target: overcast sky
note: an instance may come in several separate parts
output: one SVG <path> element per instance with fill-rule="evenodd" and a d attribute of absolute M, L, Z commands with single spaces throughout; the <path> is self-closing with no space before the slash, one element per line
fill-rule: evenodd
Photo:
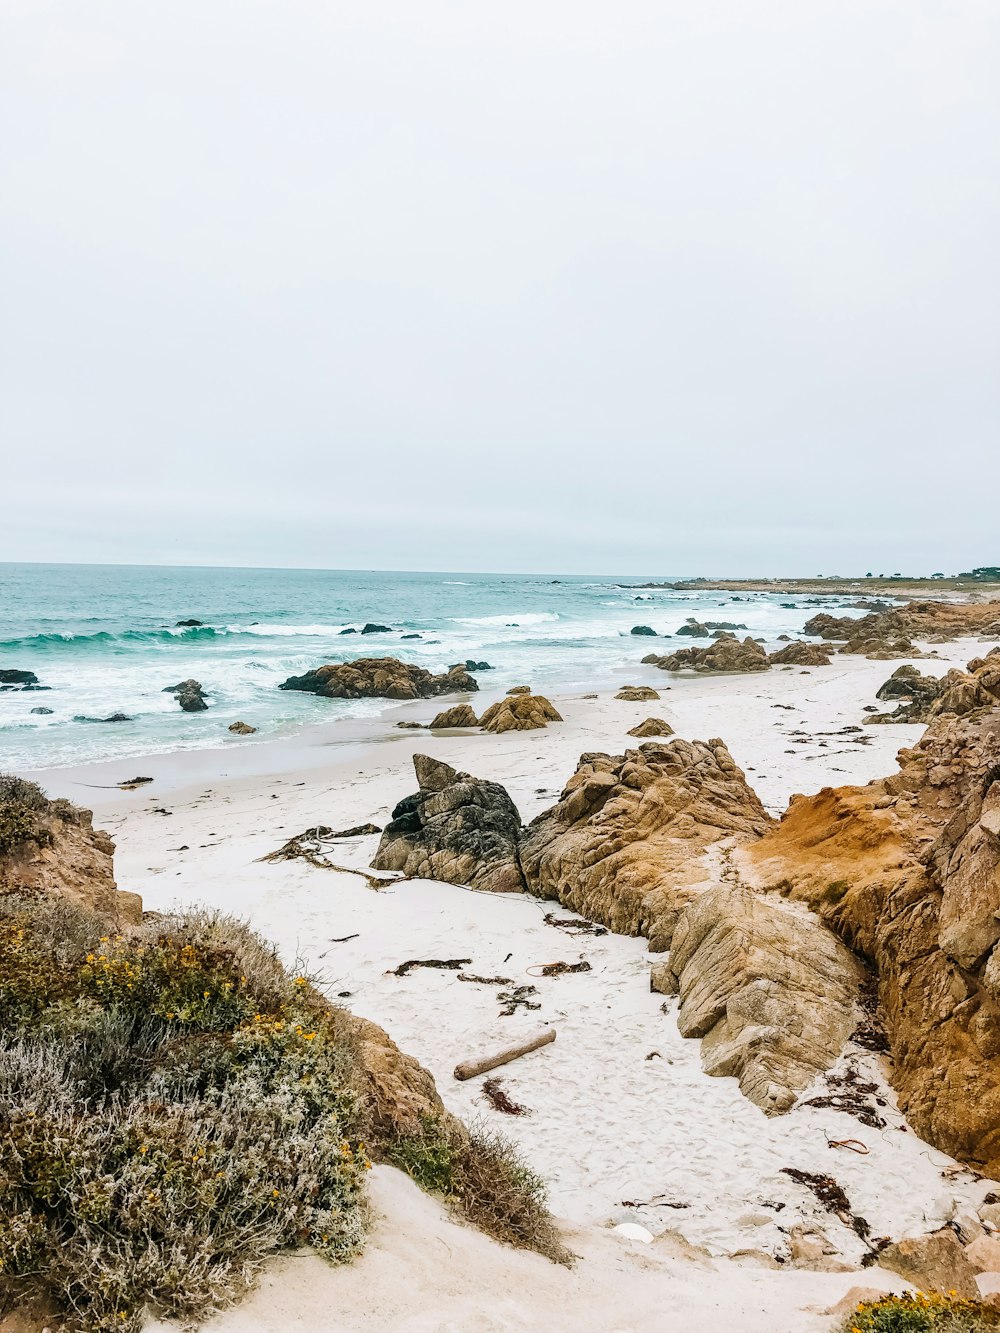
<path fill-rule="evenodd" d="M 192 0 L 0 0 L 2 450 L 0 559 L 388 568 L 747 574 L 947 570 L 1000 561 L 1000 9 L 995 0 Z"/>

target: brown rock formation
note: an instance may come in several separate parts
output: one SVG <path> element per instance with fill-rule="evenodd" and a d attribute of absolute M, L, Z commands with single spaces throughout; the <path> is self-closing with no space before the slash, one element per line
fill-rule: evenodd
<path fill-rule="evenodd" d="M 257 733 L 257 728 L 251 725 L 241 721 L 237 721 L 230 724 L 228 728 L 231 733 L 239 735 L 246 735 Z"/>
<path fill-rule="evenodd" d="M 721 638 L 704 648 L 685 648 L 668 655 L 643 659 L 654 664 L 662 670 L 675 671 L 691 669 L 697 672 L 755 672 L 769 670 L 770 662 L 764 648 L 748 635 L 742 642 L 732 637 Z"/>
<path fill-rule="evenodd" d="M 428 728 L 435 729 L 468 728 L 479 726 L 479 721 L 472 707 L 468 704 L 460 704 L 438 713 L 430 723 Z"/>
<path fill-rule="evenodd" d="M 899 1275 L 916 1286 L 920 1291 L 944 1294 L 952 1293 L 963 1299 L 977 1300 L 979 1296 L 975 1267 L 968 1260 L 958 1239 L 949 1228 L 925 1236 L 906 1238 L 888 1246 L 879 1253 L 878 1261 L 879 1265 Z"/>
<path fill-rule="evenodd" d="M 1000 602 L 968 603 L 936 601 L 913 601 L 900 608 L 859 617 L 835 617 L 823 612 L 809 620 L 804 627 L 803 633 L 848 643 L 848 647 L 840 651 L 860 652 L 862 648 L 855 646 L 876 641 L 898 643 L 915 638 L 940 642 L 968 635 L 1000 636 Z"/>
<path fill-rule="evenodd" d="M 494 733 L 544 728 L 549 722 L 559 722 L 564 720 L 548 699 L 541 695 L 519 694 L 506 697 L 494 704 L 483 713 L 480 723 L 483 730 Z"/>
<path fill-rule="evenodd" d="M 299 677 L 291 677 L 280 685 L 280 689 L 310 692 L 324 697 L 353 699 L 367 697 L 398 699 L 428 698 L 450 693 L 478 691 L 476 679 L 462 666 L 450 668 L 446 673 L 435 675 L 420 667 L 391 658 L 361 658 L 353 662 L 321 666 Z"/>
<path fill-rule="evenodd" d="M 141 900 L 137 894 L 117 891 L 113 870 L 114 843 L 106 831 L 93 829 L 92 813 L 65 800 L 49 801 L 35 784 L 0 775 L 0 892 L 48 892 L 95 912 L 113 926 L 141 918 Z"/>
<path fill-rule="evenodd" d="M 413 759 L 419 790 L 394 808 L 392 821 L 385 828 L 371 868 L 378 870 L 401 871 L 408 877 L 433 879 L 494 892 L 522 892 L 525 886 L 517 849 L 521 826 L 519 813 L 502 785 L 461 774 L 443 762 L 418 754 Z"/>
<path fill-rule="evenodd" d="M 801 641 L 795 641 L 771 654 L 769 659 L 772 665 L 830 666 L 831 648 L 826 644 L 812 644 Z"/>
<path fill-rule="evenodd" d="M 529 890 L 623 933 L 648 935 L 653 950 L 668 949 L 679 912 L 700 891 L 716 880 L 716 872 L 705 863 L 705 850 L 724 839 L 758 837 L 772 822 L 721 740 L 690 742 L 678 738 L 666 743 L 649 742 L 620 756 L 584 754 L 557 804 L 536 818 L 525 830 L 520 847 L 521 864 Z"/>
<path fill-rule="evenodd" d="M 856 1003 L 864 970 L 813 913 L 799 910 L 773 897 L 767 898 L 743 888 L 722 884 L 703 892 L 681 913 L 673 937 L 669 973 L 656 988 L 680 994 L 679 1029 L 685 1037 L 703 1037 L 702 1058 L 706 1073 L 736 1076 L 745 1095 L 770 1115 L 787 1111 L 810 1082 L 836 1059 L 857 1022 Z"/>
<path fill-rule="evenodd" d="M 894 1065 L 893 1080 L 913 1128 L 937 1146 L 993 1175 L 1000 1172 L 1000 815 L 1000 707 L 937 717 L 914 749 L 900 752 L 900 773 L 862 787 L 823 790 L 813 797 L 794 797 L 782 821 L 747 854 L 760 883 L 771 884 L 814 907 L 854 950 L 873 961 Z"/>
<path fill-rule="evenodd" d="M 868 720 L 873 723 L 926 723 L 933 717 L 947 713 L 960 716 L 984 707 L 992 707 L 1000 703 L 1000 649 L 993 649 L 986 657 L 973 659 L 965 672 L 953 668 L 941 678 L 923 675 L 913 666 L 900 667 L 880 688 L 876 697 L 882 700 L 901 700 L 900 706 L 893 712 L 874 716 Z"/>
<path fill-rule="evenodd" d="M 633 702 L 642 702 L 654 700 L 659 700 L 660 696 L 656 690 L 648 686 L 630 686 L 623 686 L 614 697 L 619 700 Z M 657 660 L 654 655 L 643 659 L 644 662 Z"/>
<path fill-rule="evenodd" d="M 633 737 L 644 739 L 655 737 L 668 737 L 674 735 L 674 730 L 670 724 L 661 718 L 649 717 L 642 722 L 629 730 L 627 734 Z"/>

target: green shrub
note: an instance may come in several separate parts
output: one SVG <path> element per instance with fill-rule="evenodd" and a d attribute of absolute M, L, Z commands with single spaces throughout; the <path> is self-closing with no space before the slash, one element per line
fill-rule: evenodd
<path fill-rule="evenodd" d="M 935 1294 L 907 1293 L 902 1295 L 888 1295 L 874 1302 L 864 1302 L 845 1320 L 840 1333 L 982 1333 L 1000 1328 L 1000 1310 L 982 1302 Z"/>
<path fill-rule="evenodd" d="M 452 1132 L 435 1117 L 422 1117 L 420 1133 L 399 1138 L 384 1147 L 388 1159 L 410 1175 L 420 1187 L 441 1194 L 452 1207 L 485 1233 L 517 1248 L 532 1249 L 558 1263 L 570 1263 L 573 1257 L 564 1245 L 546 1205 L 546 1188 L 541 1178 L 525 1163 L 518 1150 L 505 1136 L 476 1124 L 465 1135 Z"/>
<path fill-rule="evenodd" d="M 355 1051 L 338 1016 L 301 977 L 289 977 L 266 946 L 236 922 L 205 916 L 161 920 L 123 936 L 101 936 L 94 918 L 50 899 L 7 896 L 0 907 L 0 1277 L 6 1296 L 43 1288 L 71 1317 L 69 1326 L 86 1330 L 139 1329 L 145 1304 L 171 1316 L 201 1317 L 230 1303 L 244 1291 L 268 1254 L 307 1242 L 332 1259 L 348 1259 L 361 1250 L 367 1225 L 363 1178 L 370 1163 L 361 1137 L 366 1107 L 359 1093 Z M 62 952 L 48 957 L 43 948 L 61 934 Z"/>

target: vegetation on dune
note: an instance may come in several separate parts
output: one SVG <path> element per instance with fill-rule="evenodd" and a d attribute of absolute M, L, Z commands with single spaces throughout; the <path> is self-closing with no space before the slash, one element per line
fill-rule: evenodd
<path fill-rule="evenodd" d="M 122 934 L 109 935 L 98 918 L 51 895 L 0 894 L 0 1313 L 41 1297 L 63 1312 L 64 1328 L 92 1332 L 139 1329 L 146 1306 L 166 1316 L 197 1321 L 243 1295 L 268 1255 L 307 1243 L 335 1262 L 360 1253 L 366 1234 L 365 1174 L 373 1156 L 392 1158 L 426 1188 L 438 1190 L 492 1235 L 552 1252 L 557 1244 L 539 1183 L 509 1149 L 479 1136 L 442 1135 L 448 1154 L 434 1167 L 430 1127 L 425 1129 L 427 1163 L 413 1144 L 365 1145 L 370 1136 L 369 1093 L 350 1016 L 326 1002 L 305 977 L 288 974 L 270 948 L 239 922 L 203 913 L 151 919 Z"/>
<path fill-rule="evenodd" d="M 0 855 L 7 854 L 29 841 L 49 842 L 51 838 L 49 831 L 40 824 L 39 816 L 43 814 L 52 806 L 58 807 L 61 803 L 49 802 L 40 787 L 33 783 L 10 775 L 0 774 Z"/>
<path fill-rule="evenodd" d="M 847 1317 L 841 1328 L 841 1333 L 983 1333 L 1000 1328 L 1000 1308 L 978 1301 L 963 1299 L 950 1295 L 907 1293 L 900 1295 L 887 1295 L 876 1301 L 863 1303 Z"/>

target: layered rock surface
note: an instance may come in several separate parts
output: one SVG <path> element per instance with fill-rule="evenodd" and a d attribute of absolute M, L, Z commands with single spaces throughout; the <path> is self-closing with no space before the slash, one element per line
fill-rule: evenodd
<path fill-rule="evenodd" d="M 319 667 L 298 677 L 291 677 L 280 685 L 279 689 L 309 692 L 325 697 L 353 699 L 367 697 L 398 699 L 428 698 L 450 693 L 473 692 L 479 688 L 475 678 L 462 666 L 451 667 L 446 673 L 435 675 L 421 667 L 392 658 L 363 658 L 349 663 L 331 664 Z"/>
<path fill-rule="evenodd" d="M 396 805 L 392 820 L 385 828 L 372 865 L 377 870 L 401 872 L 408 877 L 434 879 L 493 892 L 522 892 L 525 887 L 518 850 L 521 821 L 517 809 L 502 785 L 469 776 L 440 761 L 418 754 L 413 759 L 419 790 Z"/>
<path fill-rule="evenodd" d="M 813 797 L 795 797 L 781 821 L 748 854 L 759 883 L 780 886 L 784 892 L 813 906 L 851 948 L 873 961 L 901 1105 L 914 1128 L 935 1145 L 995 1176 L 1000 1170 L 1000 796 L 1000 708 L 982 708 L 960 717 L 943 714 L 935 718 L 917 746 L 900 752 L 900 772 L 864 787 L 826 788 Z"/>
<path fill-rule="evenodd" d="M 913 666 L 900 667 L 878 690 L 876 697 L 884 701 L 898 700 L 899 704 L 895 711 L 874 716 L 868 720 L 872 723 L 926 723 L 936 716 L 944 714 L 963 715 L 981 708 L 993 707 L 1000 704 L 1000 649 L 993 649 L 986 657 L 973 659 L 965 672 L 954 668 L 940 678 L 922 674 Z"/>
<path fill-rule="evenodd" d="M 667 743 L 648 742 L 617 757 L 599 753 L 583 754 L 558 803 L 536 818 L 525 830 L 519 850 L 527 887 L 619 932 L 647 935 L 654 950 L 668 949 L 679 912 L 715 875 L 702 856 L 708 847 L 730 837 L 758 837 L 772 821 L 721 740 L 691 742 L 676 738 Z"/>

